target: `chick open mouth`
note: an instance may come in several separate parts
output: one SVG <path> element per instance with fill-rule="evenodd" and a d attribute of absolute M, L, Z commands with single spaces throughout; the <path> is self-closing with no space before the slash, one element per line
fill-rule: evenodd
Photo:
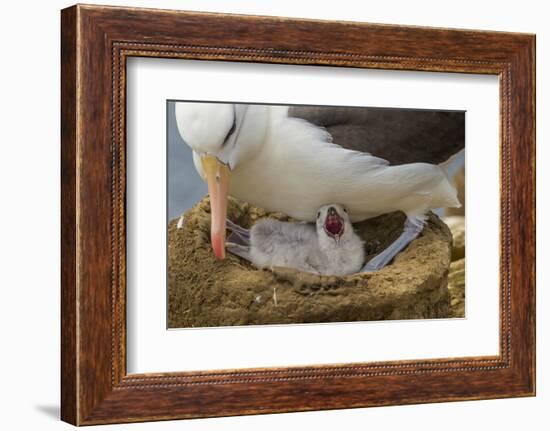
<path fill-rule="evenodd" d="M 324 226 L 324 230 L 326 234 L 333 238 L 339 238 L 344 232 L 345 225 L 343 219 L 337 212 L 337 211 L 332 208 L 330 208 L 325 219 Z"/>

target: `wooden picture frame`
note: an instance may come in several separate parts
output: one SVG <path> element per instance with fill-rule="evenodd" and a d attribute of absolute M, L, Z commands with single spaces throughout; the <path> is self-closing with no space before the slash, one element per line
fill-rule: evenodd
<path fill-rule="evenodd" d="M 64 421 L 79 425 L 375 406 L 535 395 L 535 35 L 399 26 L 110 7 L 77 5 L 62 11 L 61 41 L 62 173 L 62 235 L 61 416 Z M 125 267 L 125 125 L 126 59 L 133 56 L 387 69 L 491 74 L 500 76 L 501 185 L 500 256 L 500 355 L 494 356 L 256 369 L 146 374 L 126 374 Z"/>

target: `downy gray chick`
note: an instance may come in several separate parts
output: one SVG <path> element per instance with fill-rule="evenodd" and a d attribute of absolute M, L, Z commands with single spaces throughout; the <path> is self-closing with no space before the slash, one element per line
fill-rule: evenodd
<path fill-rule="evenodd" d="M 310 223 L 298 222 L 284 222 L 269 218 L 263 219 L 254 224 L 249 232 L 231 223 L 227 225 L 234 232 L 229 240 L 236 235 L 240 240 L 240 244 L 228 243 L 228 250 L 251 261 L 254 265 L 260 268 L 267 268 L 277 266 L 293 268 L 303 271 L 325 275 L 346 275 L 359 272 L 364 263 L 365 257 L 363 242 L 354 231 L 346 210 L 343 206 L 336 204 L 322 206 L 318 211 L 315 225 Z"/>

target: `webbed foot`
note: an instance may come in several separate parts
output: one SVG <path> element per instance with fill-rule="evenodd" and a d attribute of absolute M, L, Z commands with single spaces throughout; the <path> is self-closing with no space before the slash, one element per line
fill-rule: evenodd
<path fill-rule="evenodd" d="M 391 260 L 422 232 L 426 220 L 422 217 L 408 217 L 406 221 L 405 221 L 403 233 L 391 244 L 387 248 L 367 262 L 360 272 L 365 273 L 373 272 L 381 269 L 391 262 Z"/>

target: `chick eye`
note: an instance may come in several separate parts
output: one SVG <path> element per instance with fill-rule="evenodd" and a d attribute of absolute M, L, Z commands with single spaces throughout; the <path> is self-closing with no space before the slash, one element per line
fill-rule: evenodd
<path fill-rule="evenodd" d="M 345 210 L 343 211 L 347 213 L 347 209 L 346 208 L 342 209 Z"/>
<path fill-rule="evenodd" d="M 321 214 L 320 210 L 317 214 L 317 218 L 319 218 Z"/>

